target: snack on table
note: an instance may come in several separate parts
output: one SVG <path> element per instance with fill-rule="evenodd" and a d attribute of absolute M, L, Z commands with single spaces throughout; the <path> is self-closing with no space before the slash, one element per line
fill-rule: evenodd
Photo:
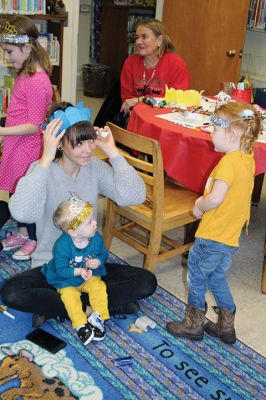
<path fill-rule="evenodd" d="M 192 106 L 200 106 L 200 100 L 201 96 L 199 92 L 194 90 L 184 90 L 186 91 L 181 90 L 177 90 L 173 88 L 168 88 L 166 85 L 165 98 L 166 103 L 172 106 L 183 104 L 183 105 Z"/>

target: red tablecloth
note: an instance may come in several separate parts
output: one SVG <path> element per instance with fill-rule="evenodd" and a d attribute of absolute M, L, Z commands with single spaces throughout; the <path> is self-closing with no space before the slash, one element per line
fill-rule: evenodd
<path fill-rule="evenodd" d="M 133 108 L 129 121 L 127 129 L 141 135 L 156 139 L 160 142 L 162 152 L 164 169 L 168 175 L 189 189 L 199 193 L 203 193 L 206 181 L 211 171 L 221 158 L 223 154 L 215 152 L 209 133 L 190 129 L 176 125 L 173 123 L 156 117 L 156 115 L 171 112 L 171 109 L 165 109 L 153 108 L 145 104 L 140 103 Z M 262 143 L 255 143 L 255 152 L 256 176 L 266 172 L 266 144 Z"/>

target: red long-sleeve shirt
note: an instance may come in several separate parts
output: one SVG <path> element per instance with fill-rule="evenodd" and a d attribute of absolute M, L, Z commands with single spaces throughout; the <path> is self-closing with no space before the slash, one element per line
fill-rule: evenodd
<path fill-rule="evenodd" d="M 125 61 L 120 78 L 122 103 L 127 99 L 148 94 L 155 96 L 164 96 L 165 92 L 165 84 L 170 88 L 186 90 L 189 88 L 189 73 L 186 65 L 183 59 L 173 52 L 165 52 L 155 67 L 151 69 L 144 68 L 144 59 L 142 56 L 136 55 L 129 56 Z"/>

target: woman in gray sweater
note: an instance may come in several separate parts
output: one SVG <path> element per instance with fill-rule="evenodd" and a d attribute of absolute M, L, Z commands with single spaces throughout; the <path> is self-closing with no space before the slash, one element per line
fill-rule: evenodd
<path fill-rule="evenodd" d="M 37 247 L 32 256 L 32 269 L 14 276 L 5 282 L 1 290 L 2 298 L 6 305 L 15 309 L 40 315 L 47 319 L 53 317 L 66 318 L 67 314 L 59 294 L 47 282 L 39 267 L 52 260 L 52 249 L 55 241 L 61 233 L 53 224 L 53 214 L 58 205 L 68 199 L 70 192 L 76 192 L 80 197 L 93 204 L 95 217 L 97 216 L 97 206 L 99 193 L 122 206 L 134 205 L 144 202 L 146 193 L 145 184 L 135 171 L 118 152 L 111 132 L 108 128 L 95 130 L 90 123 L 84 108 L 70 106 L 69 103 L 60 103 L 55 106 L 50 114 L 50 121 L 44 133 L 44 147 L 41 159 L 31 165 L 26 175 L 19 182 L 9 204 L 11 213 L 15 220 L 36 224 Z M 149 296 L 155 291 L 157 284 L 156 277 L 150 272 L 141 268 L 106 263 L 107 275 L 105 279 L 107 287 L 110 313 L 129 313 L 138 311 L 138 300 Z M 91 155 L 96 146 L 104 152 L 109 160 L 109 164 Z"/>

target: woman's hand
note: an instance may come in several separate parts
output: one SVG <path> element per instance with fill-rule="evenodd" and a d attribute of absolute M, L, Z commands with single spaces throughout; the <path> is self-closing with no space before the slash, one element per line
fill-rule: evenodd
<path fill-rule="evenodd" d="M 109 127 L 106 126 L 103 128 L 94 127 L 95 130 L 97 134 L 97 137 L 95 141 L 96 146 L 101 150 L 107 155 L 109 159 L 113 158 L 119 155 L 118 149 L 116 147 L 115 142 L 113 138 L 112 133 Z"/>
<path fill-rule="evenodd" d="M 58 145 L 63 136 L 65 132 L 65 130 L 63 130 L 57 137 L 57 133 L 62 124 L 62 122 L 60 119 L 56 118 L 49 123 L 43 133 L 43 152 L 42 156 L 39 161 L 40 165 L 41 165 L 45 168 L 49 168 L 51 164 L 55 157 L 56 151 L 58 147 Z"/>
<path fill-rule="evenodd" d="M 139 104 L 139 99 L 138 97 L 134 97 L 136 98 L 127 99 L 124 101 L 121 107 L 121 110 L 119 111 L 124 111 L 125 113 L 129 113 L 131 108 L 135 106 L 138 102 Z"/>

